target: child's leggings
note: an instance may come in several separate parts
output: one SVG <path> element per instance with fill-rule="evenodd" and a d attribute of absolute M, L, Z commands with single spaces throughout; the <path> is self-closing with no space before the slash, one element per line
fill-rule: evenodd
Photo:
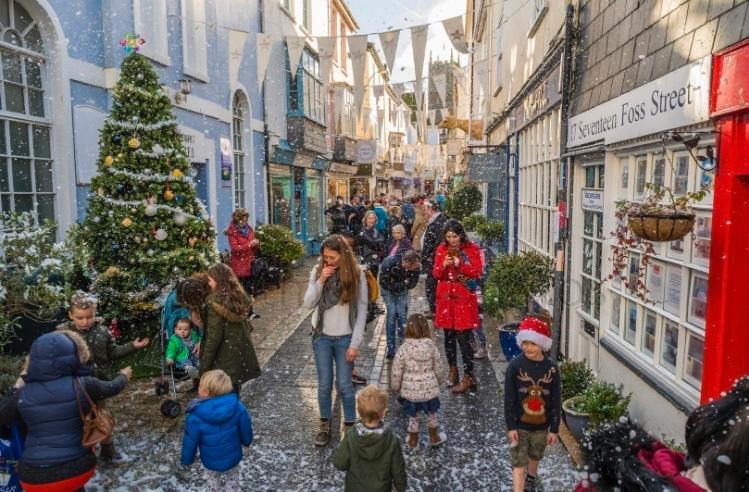
<path fill-rule="evenodd" d="M 408 432 L 418 432 L 419 426 L 419 419 L 418 415 L 409 418 Z M 438 427 L 438 418 L 436 412 L 427 415 L 427 428 L 434 428 Z"/>

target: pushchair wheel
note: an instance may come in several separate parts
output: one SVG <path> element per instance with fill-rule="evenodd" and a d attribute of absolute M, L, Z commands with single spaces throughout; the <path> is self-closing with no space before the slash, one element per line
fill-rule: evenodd
<path fill-rule="evenodd" d="M 165 400 L 161 406 L 161 412 L 163 416 L 170 418 L 174 418 L 178 417 L 181 413 L 182 408 L 180 403 L 174 400 Z"/>
<path fill-rule="evenodd" d="M 155 384 L 155 394 L 158 396 L 164 395 L 168 392 L 168 388 L 166 383 L 161 381 L 156 381 Z"/>

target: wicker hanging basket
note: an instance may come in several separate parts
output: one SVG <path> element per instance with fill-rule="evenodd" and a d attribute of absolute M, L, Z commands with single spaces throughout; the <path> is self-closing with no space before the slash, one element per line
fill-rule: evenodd
<path fill-rule="evenodd" d="M 680 239 L 693 230 L 695 219 L 695 213 L 688 211 L 661 210 L 656 212 L 634 213 L 628 215 L 628 226 L 632 233 L 643 239 L 656 242 L 667 242 Z"/>

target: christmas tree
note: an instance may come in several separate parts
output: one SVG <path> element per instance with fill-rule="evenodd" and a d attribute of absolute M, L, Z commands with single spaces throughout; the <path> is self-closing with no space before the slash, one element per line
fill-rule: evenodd
<path fill-rule="evenodd" d="M 100 300 L 100 311 L 106 316 L 134 319 L 150 314 L 159 307 L 155 300 L 178 279 L 199 271 L 203 271 L 216 260 L 215 230 L 203 205 L 198 198 L 187 158 L 181 143 L 168 94 L 161 87 L 158 76 L 146 58 L 133 51 L 123 60 L 120 78 L 113 90 L 114 100 L 112 110 L 100 134 L 100 154 L 97 164 L 98 172 L 91 182 L 92 193 L 84 226 L 84 234 L 91 252 L 93 266 L 98 275 L 93 287 Z"/>

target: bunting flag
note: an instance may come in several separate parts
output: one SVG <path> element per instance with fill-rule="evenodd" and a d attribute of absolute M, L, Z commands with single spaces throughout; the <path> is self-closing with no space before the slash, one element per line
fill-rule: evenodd
<path fill-rule="evenodd" d="M 480 62 L 475 65 L 476 70 L 475 73 L 481 88 L 485 97 L 489 94 L 489 75 L 490 75 L 487 62 L 485 60 Z"/>
<path fill-rule="evenodd" d="M 438 96 L 441 108 L 445 108 L 448 104 L 447 97 L 447 74 L 443 73 L 439 73 L 432 76 L 432 80 L 435 86 L 436 92 Z"/>
<path fill-rule="evenodd" d="M 296 78 L 297 71 L 306 42 L 306 38 L 291 36 L 286 36 L 287 47 L 292 78 Z"/>
<path fill-rule="evenodd" d="M 384 92 L 385 86 L 381 84 L 379 84 L 373 86 L 373 92 L 376 99 L 378 99 L 384 96 Z"/>
<path fill-rule="evenodd" d="M 354 98 L 356 115 L 360 114 L 364 98 L 364 80 L 366 64 L 366 55 L 368 39 L 367 35 L 361 35 L 359 36 L 352 36 L 348 37 L 348 43 L 352 66 L 354 81 Z"/>
<path fill-rule="evenodd" d="M 378 129 L 382 127 L 384 118 L 385 111 L 384 108 L 378 107 L 376 111 L 377 117 Z"/>
<path fill-rule="evenodd" d="M 460 89 L 465 92 L 465 82 L 464 73 L 465 67 L 453 66 L 452 75 L 453 73 L 453 79 Z"/>
<path fill-rule="evenodd" d="M 256 36 L 256 51 L 257 73 L 258 89 L 261 90 L 264 82 L 268 66 L 273 45 L 273 42 L 270 35 L 265 33 L 258 33 Z"/>
<path fill-rule="evenodd" d="M 428 115 L 429 113 L 429 124 L 431 125 L 435 125 L 436 123 L 436 115 L 437 111 L 435 110 L 429 110 Z"/>
<path fill-rule="evenodd" d="M 468 45 L 465 37 L 463 16 L 457 16 L 443 21 L 442 24 L 454 48 L 461 53 L 465 54 L 469 53 Z"/>
<path fill-rule="evenodd" d="M 423 26 L 418 26 L 410 28 L 412 39 L 412 48 L 414 61 L 415 75 L 415 80 L 420 83 L 423 76 L 423 69 L 428 33 L 428 25 Z"/>
<path fill-rule="evenodd" d="M 390 86 L 393 91 L 398 99 L 402 99 L 402 97 L 404 90 L 404 86 L 401 82 L 397 84 L 393 84 Z"/>
<path fill-rule="evenodd" d="M 233 83 L 238 80 L 238 73 L 241 62 L 244 56 L 246 41 L 249 33 L 238 31 L 230 31 L 229 36 L 229 51 L 231 63 L 229 65 L 230 75 L 230 82 Z"/>
<path fill-rule="evenodd" d="M 337 39 L 337 37 L 317 37 L 318 47 L 318 53 L 320 64 L 320 75 L 322 79 L 323 87 L 323 94 L 327 94 L 327 88 L 330 81 L 330 76 L 332 69 L 332 65 Z"/>
<path fill-rule="evenodd" d="M 378 34 L 387 65 L 388 70 L 392 75 L 394 67 L 400 32 L 400 30 L 396 30 Z"/>
<path fill-rule="evenodd" d="M 417 111 L 421 111 L 423 108 L 423 82 L 419 77 L 414 83 L 414 95 L 416 106 Z"/>
<path fill-rule="evenodd" d="M 363 131 L 366 136 L 369 137 L 369 131 L 371 127 L 371 114 L 372 110 L 368 107 L 362 108 L 363 127 Z"/>
<path fill-rule="evenodd" d="M 343 88 L 339 87 L 334 91 L 333 104 L 334 108 L 334 129 L 336 133 L 341 133 L 342 125 L 340 124 L 340 120 L 344 104 L 344 92 Z"/>

